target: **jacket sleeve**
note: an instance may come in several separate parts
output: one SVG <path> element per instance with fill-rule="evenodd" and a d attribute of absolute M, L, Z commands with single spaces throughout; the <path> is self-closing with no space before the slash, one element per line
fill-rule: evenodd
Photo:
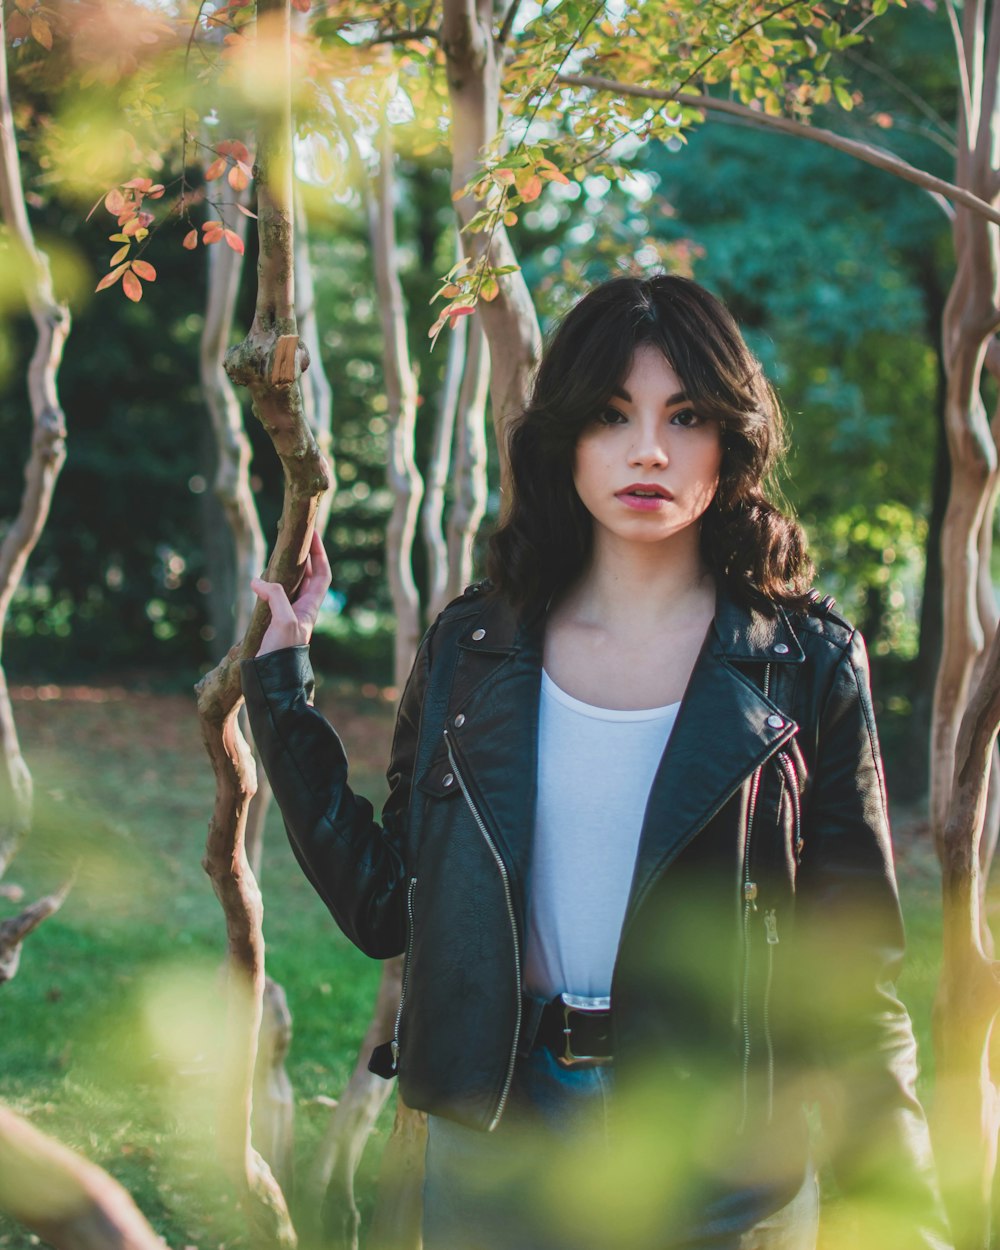
<path fill-rule="evenodd" d="M 431 629 L 422 642 L 400 702 L 387 774 L 390 789 L 379 824 L 369 801 L 353 792 L 348 783 L 348 761 L 342 742 L 325 718 L 312 707 L 313 675 L 306 646 L 287 647 L 241 663 L 241 674 L 249 721 L 264 768 L 283 817 L 291 847 L 304 872 L 344 932 L 363 952 L 379 959 L 395 956 L 404 950 L 406 874 L 404 841 L 421 710 L 428 672 Z"/>
<path fill-rule="evenodd" d="M 891 849 L 884 778 L 871 700 L 867 656 L 862 637 L 855 631 L 838 665 L 819 719 L 813 787 L 803 814 L 803 849 L 798 881 L 797 927 L 800 941 L 801 994 L 820 1075 L 824 1151 L 844 1200 L 840 1212 L 881 1233 L 871 1244 L 942 1248 L 950 1243 L 938 1193 L 927 1124 L 915 1091 L 918 1057 L 910 1019 L 893 986 L 903 957 L 904 939 Z"/>

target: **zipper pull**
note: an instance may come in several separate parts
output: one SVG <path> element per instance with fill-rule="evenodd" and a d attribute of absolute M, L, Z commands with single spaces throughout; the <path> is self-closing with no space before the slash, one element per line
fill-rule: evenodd
<path fill-rule="evenodd" d="M 390 1043 L 390 1050 L 392 1058 L 392 1065 L 393 1071 L 398 1070 L 399 1050 L 399 1043 L 394 1037 Z"/>
<path fill-rule="evenodd" d="M 744 902 L 751 905 L 753 910 L 757 911 L 756 901 L 758 893 L 758 888 L 756 883 L 751 881 L 744 882 L 743 892 Z"/>
<path fill-rule="evenodd" d="M 779 940 L 777 930 L 776 912 L 774 908 L 764 912 L 764 921 L 766 933 L 766 939 L 769 945 L 773 945 L 778 944 Z"/>

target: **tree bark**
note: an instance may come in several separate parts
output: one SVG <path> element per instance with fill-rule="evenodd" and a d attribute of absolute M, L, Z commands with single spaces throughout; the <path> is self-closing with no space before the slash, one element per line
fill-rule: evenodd
<path fill-rule="evenodd" d="M 0 1105 L 0 1211 L 14 1218 L 56 1250 L 164 1250 L 163 1240 L 156 1235 L 123 1187 L 103 1170 L 42 1133 L 8 1109 Z"/>
<path fill-rule="evenodd" d="M 475 540 L 487 507 L 488 497 L 486 429 L 485 425 L 490 373 L 490 353 L 481 322 L 474 317 L 468 329 L 468 345 L 459 408 L 454 467 L 452 473 L 454 497 L 447 527 L 448 576 L 445 601 L 457 597 L 473 578 Z"/>
<path fill-rule="evenodd" d="M 204 861 L 225 915 L 230 964 L 225 1073 L 220 1112 L 220 1155 L 234 1182 L 248 1218 L 251 1245 L 266 1248 L 295 1246 L 296 1239 L 283 1194 L 268 1166 L 252 1146 L 250 1129 L 253 1077 L 264 990 L 264 952 L 260 893 L 244 852 L 247 807 L 255 786 L 255 769 L 237 720 L 240 703 L 239 660 L 255 656 L 267 623 L 267 605 L 257 603 L 244 638 L 197 686 L 203 736 L 216 776 L 216 796 Z M 280 67 L 281 88 L 263 97 L 257 126 L 257 166 L 259 250 L 257 299 L 254 319 L 245 341 L 226 355 L 226 369 L 232 381 L 249 389 L 255 414 L 268 432 L 284 469 L 285 491 L 278 537 L 265 575 L 292 592 L 301 579 L 319 499 L 329 485 L 326 465 L 304 418 L 299 378 L 309 358 L 298 336 L 294 309 L 289 0 L 258 0 L 257 40 L 267 42 L 269 77 Z"/>
<path fill-rule="evenodd" d="M 500 121 L 500 84 L 503 61 L 503 45 L 492 36 L 493 0 L 443 0 L 440 40 L 444 52 L 452 118 L 452 189 L 455 193 L 469 181 L 479 165 L 481 149 L 494 138 Z M 495 300 L 478 302 L 476 316 L 481 317 L 492 359 L 491 380 L 492 411 L 500 469 L 502 509 L 506 507 L 508 490 L 507 439 L 510 422 L 523 410 L 541 350 L 541 336 L 534 304 L 521 271 L 499 277 L 499 294 Z M 491 241 L 482 232 L 468 236 L 467 250 L 476 260 L 490 247 L 490 262 L 498 267 L 517 263 L 506 229 L 499 224 Z M 482 205 L 469 195 L 456 202 L 456 209 L 463 228 Z"/>
<path fill-rule="evenodd" d="M 19 510 L 0 545 L 0 881 L 31 823 L 33 795 L 31 774 L 21 752 L 2 662 L 2 641 L 9 606 L 48 517 L 55 485 L 65 459 L 66 426 L 57 388 L 59 367 L 70 326 L 69 309 L 55 298 L 47 259 L 38 251 L 27 214 L 19 165 L 7 66 L 7 43 L 4 14 L 0 11 L 0 215 L 8 233 L 16 267 L 20 272 L 25 299 L 36 328 L 36 344 L 27 372 L 27 386 L 33 426 L 30 455 L 24 470 L 24 485 Z M 65 891 L 61 891 L 9 922 L 8 935 L 22 934 L 16 941 L 10 935 L 6 951 L 0 943 L 0 963 L 8 968 L 7 980 L 17 968 L 21 940 L 43 917 L 55 910 Z"/>
<path fill-rule="evenodd" d="M 374 259 L 376 287 L 384 340 L 384 369 L 390 436 L 388 479 L 395 500 L 386 535 L 386 564 L 396 623 L 394 681 L 400 690 L 410 670 L 421 635 L 420 600 L 412 569 L 412 552 L 424 486 L 415 460 L 414 447 L 417 407 L 417 381 L 411 364 L 407 336 L 407 317 L 396 261 L 394 152 L 388 122 L 380 130 L 378 172 L 367 198 L 369 229 Z"/>
<path fill-rule="evenodd" d="M 303 1207 L 307 1217 L 315 1221 L 315 1227 L 305 1229 L 317 1240 L 321 1237 L 328 1250 L 357 1250 L 359 1242 L 359 1214 L 354 1198 L 354 1178 L 364 1149 L 378 1115 L 392 1088 L 389 1082 L 368 1072 L 367 1063 L 372 1050 L 391 1034 L 401 990 L 401 960 L 393 959 L 385 963 L 373 1015 L 360 1048 L 354 1071 L 329 1119 L 323 1139 L 314 1156 L 306 1186 Z"/>
<path fill-rule="evenodd" d="M 988 425 L 982 394 L 983 366 L 998 355 L 993 337 L 1000 320 L 1000 271 L 997 227 L 958 203 L 952 224 L 957 268 L 944 312 L 942 342 L 947 378 L 945 418 L 951 464 L 951 488 L 942 537 L 944 581 L 944 639 L 933 712 L 931 770 L 931 817 L 942 869 L 943 959 L 934 1016 L 937 1071 L 934 1123 L 939 1166 L 957 1250 L 979 1250 L 989 1244 L 1000 1125 L 1000 1092 L 991 1072 L 992 1042 L 1000 1000 L 1000 979 L 983 902 L 984 883 L 996 841 L 997 770 L 993 765 L 1000 710 L 1000 634 L 994 634 L 989 655 L 983 660 L 984 637 L 995 628 L 997 614 L 989 568 L 998 481 L 997 437 L 1000 432 L 1000 409 Z M 988 32 L 984 32 L 986 7 L 978 1 L 965 6 L 956 44 L 964 90 L 959 119 L 955 182 L 992 202 L 1000 190 L 995 172 L 1000 136 L 1000 6 L 991 6 Z"/>

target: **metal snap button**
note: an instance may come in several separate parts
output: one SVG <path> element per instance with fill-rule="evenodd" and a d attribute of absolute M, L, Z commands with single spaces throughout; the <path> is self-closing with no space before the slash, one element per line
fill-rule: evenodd
<path fill-rule="evenodd" d="M 768 727 L 775 729 L 779 729 L 783 727 L 785 723 L 782 717 L 775 714 L 772 714 L 767 717 L 766 723 Z"/>
<path fill-rule="evenodd" d="M 454 782 L 454 777 L 453 773 L 449 772 L 443 777 L 442 782 L 443 786 L 450 787 Z"/>
<path fill-rule="evenodd" d="M 486 633 L 485 629 L 479 628 L 473 632 L 471 636 L 474 641 L 480 641 L 485 637 Z"/>
<path fill-rule="evenodd" d="M 466 719 L 464 714 L 460 713 L 454 718 L 454 725 L 460 728 L 464 724 Z"/>
<path fill-rule="evenodd" d="M 790 649 L 788 645 L 784 643 L 777 643 L 773 648 L 774 653 L 783 655 L 788 654 Z"/>

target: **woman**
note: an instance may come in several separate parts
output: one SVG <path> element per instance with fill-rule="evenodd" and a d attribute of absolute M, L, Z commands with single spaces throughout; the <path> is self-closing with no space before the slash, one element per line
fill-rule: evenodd
<path fill-rule="evenodd" d="M 381 823 L 347 785 L 347 762 L 338 737 L 311 707 L 307 644 L 330 573 L 316 536 L 295 603 L 276 584 L 253 582 L 273 614 L 256 659 L 242 666 L 249 718 L 298 859 L 348 937 L 373 957 L 407 956 L 395 1036 L 373 1056 L 373 1069 L 398 1078 L 407 1104 L 430 1113 L 424 1220 L 426 1250 L 611 1245 L 811 1248 L 816 1242 L 816 1200 L 805 1104 L 825 1102 L 823 1145 L 843 1194 L 856 1197 L 879 1246 L 941 1246 L 925 1124 L 914 1094 L 915 1058 L 909 1019 L 890 987 L 903 945 L 863 641 L 811 591 L 803 531 L 765 499 L 764 482 L 782 450 L 781 418 L 773 394 L 726 308 L 693 281 L 662 275 L 606 281 L 576 303 L 547 345 L 528 405 L 509 437 L 513 506 L 490 542 L 489 576 L 448 607 L 425 635 L 400 704 Z"/>

